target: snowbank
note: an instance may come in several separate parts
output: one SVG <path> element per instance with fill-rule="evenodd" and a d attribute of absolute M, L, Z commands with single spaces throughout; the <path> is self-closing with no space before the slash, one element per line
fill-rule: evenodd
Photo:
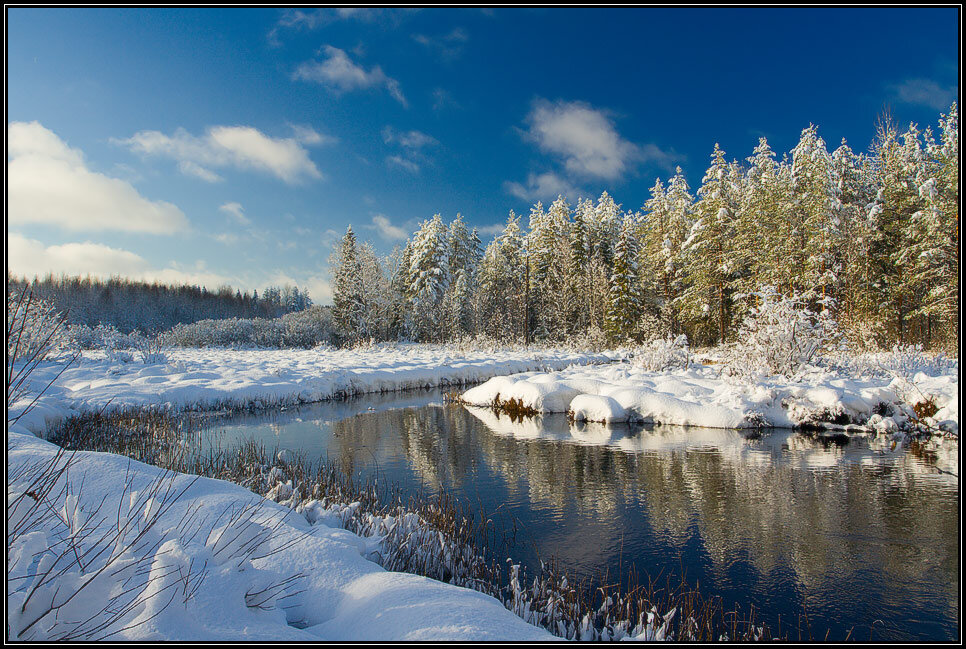
<path fill-rule="evenodd" d="M 57 486 L 48 493 L 49 510 L 45 505 L 27 513 L 38 487 L 28 469 L 53 459 L 58 448 L 31 435 L 8 433 L 8 569 L 8 629 L 35 641 L 67 634 L 113 640 L 375 640 L 380 641 L 435 640 L 480 641 L 553 639 L 545 631 L 524 622 L 491 597 L 419 576 L 387 571 L 365 558 L 366 540 L 317 520 L 313 526 L 303 516 L 227 482 L 171 473 L 112 454 L 78 452 Z M 114 609 L 128 611 L 114 620 L 99 611 L 113 598 Z M 47 583 L 41 577 L 52 566 L 63 573 Z M 72 558 L 71 543 L 85 565 L 83 572 Z M 181 495 L 166 501 L 164 493 Z M 61 608 L 43 617 L 53 605 Z"/>
<path fill-rule="evenodd" d="M 459 352 L 442 345 L 381 345 L 368 350 L 263 350 L 177 349 L 166 352 L 167 362 L 156 364 L 111 361 L 101 352 L 86 352 L 78 365 L 65 371 L 27 416 L 18 423 L 17 429 L 40 435 L 61 418 L 78 411 L 147 405 L 178 409 L 235 406 L 265 407 L 315 401 L 354 394 L 465 384 L 482 381 L 494 376 L 534 370 L 558 370 L 573 364 L 599 363 L 613 361 L 615 354 L 583 354 L 550 350 L 481 352 Z M 62 368 L 53 363 L 40 367 L 34 377 L 34 394 Z M 26 402 L 13 406 L 9 416 L 16 417 Z"/>
<path fill-rule="evenodd" d="M 748 381 L 722 376 L 712 365 L 671 372 L 652 372 L 624 363 L 586 367 L 573 367 L 557 372 L 530 372 L 494 378 L 463 393 L 462 402 L 474 406 L 490 406 L 496 401 L 520 400 L 522 406 L 543 413 L 569 413 L 576 420 L 603 422 L 637 421 L 647 423 L 734 429 L 764 426 L 794 428 L 806 425 L 861 427 L 866 430 L 899 430 L 913 417 L 912 406 L 929 399 L 939 409 L 924 423 L 958 435 L 958 372 L 933 376 L 921 372 L 911 377 L 870 377 L 855 379 L 831 372 L 815 372 L 795 382 L 778 376 Z"/>

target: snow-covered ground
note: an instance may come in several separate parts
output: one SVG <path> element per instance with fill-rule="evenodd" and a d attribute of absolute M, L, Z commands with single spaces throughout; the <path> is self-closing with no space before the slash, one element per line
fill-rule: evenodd
<path fill-rule="evenodd" d="M 577 354 L 557 351 L 465 353 L 439 346 L 399 345 L 360 351 L 290 350 L 172 350 L 164 363 L 123 362 L 92 351 L 59 377 L 28 414 L 8 429 L 8 624 L 13 634 L 37 640 L 72 633 L 115 639 L 386 640 L 546 640 L 551 636 L 524 622 L 491 597 L 410 574 L 388 572 L 367 558 L 374 542 L 337 527 L 337 519 L 309 507 L 299 513 L 226 482 L 177 474 L 163 480 L 164 471 L 111 454 L 78 453 L 53 490 L 40 498 L 32 469 L 53 458 L 58 448 L 36 437 L 66 415 L 93 409 L 147 405 L 174 408 L 281 405 L 358 393 L 461 384 L 496 377 L 464 394 L 464 401 L 481 405 L 511 398 L 542 412 L 572 412 L 577 419 L 615 422 L 632 419 L 664 423 L 730 428 L 758 425 L 791 426 L 836 413 L 883 430 L 899 425 L 909 405 L 929 396 L 939 408 L 932 422 L 958 432 L 958 373 L 919 374 L 907 379 L 854 379 L 827 373 L 796 381 L 773 378 L 747 383 L 721 377 L 713 365 L 665 373 L 648 372 L 628 364 L 594 365 L 618 358 L 617 354 Z M 60 369 L 54 364 L 39 367 L 32 387 L 43 387 Z M 879 404 L 894 404 L 889 418 L 872 413 Z M 109 602 L 117 617 L 106 622 L 101 609 Z M 12 406 L 7 416 L 16 418 L 27 401 Z M 58 576 L 48 583 L 43 576 L 53 567 Z"/>
<path fill-rule="evenodd" d="M 463 393 L 462 399 L 467 405 L 484 406 L 513 399 L 526 408 L 547 413 L 570 413 L 577 421 L 613 422 L 636 421 L 653 423 L 720 428 L 743 428 L 766 426 L 795 428 L 807 424 L 835 427 L 832 421 L 853 423 L 853 430 L 897 431 L 911 419 L 913 406 L 930 398 L 939 410 L 924 423 L 951 433 L 958 433 L 958 368 L 933 376 L 921 371 L 911 377 L 869 376 L 859 379 L 834 372 L 817 370 L 795 381 L 780 377 L 759 377 L 751 381 L 723 375 L 719 367 L 698 364 L 687 370 L 654 373 L 628 363 L 571 368 L 558 372 L 530 372 L 494 378 Z"/>
<path fill-rule="evenodd" d="M 544 631 L 523 621 L 492 597 L 415 575 L 387 571 L 365 558 L 372 541 L 320 521 L 311 526 L 305 517 L 229 482 L 169 473 L 113 454 L 77 452 L 67 473 L 30 513 L 40 489 L 29 469 L 51 461 L 58 448 L 32 435 L 8 433 L 8 626 L 12 638 L 39 640 L 73 634 L 80 638 L 122 640 L 469 640 L 480 641 L 553 639 Z M 113 619 L 102 608 L 126 612 Z M 42 578 L 52 567 L 55 579 Z M 164 494 L 181 496 L 165 502 Z"/>
<path fill-rule="evenodd" d="M 490 352 L 461 352 L 449 346 L 402 344 L 380 345 L 368 350 L 320 350 L 287 349 L 271 350 L 177 349 L 166 351 L 167 362 L 145 364 L 136 359 L 121 363 L 102 352 L 85 352 L 79 363 L 65 371 L 42 397 L 29 414 L 18 422 L 16 429 L 40 435 L 56 421 L 75 412 L 108 408 L 149 405 L 176 409 L 239 406 L 265 407 L 323 400 L 344 395 L 464 384 L 496 376 L 526 371 L 563 369 L 569 365 L 608 362 L 618 355 L 574 353 L 554 350 L 509 350 Z M 62 368 L 52 362 L 39 368 L 33 377 L 34 395 Z M 16 417 L 27 401 L 14 405 L 7 416 Z"/>
<path fill-rule="evenodd" d="M 443 346 L 393 345 L 366 350 L 172 350 L 164 363 L 123 362 L 99 352 L 86 352 L 79 363 L 64 372 L 23 417 L 8 429 L 8 623 L 13 636 L 25 639 L 68 638 L 154 640 L 552 640 L 552 636 L 520 619 L 492 597 L 411 574 L 387 571 L 367 558 L 375 541 L 338 528 L 338 517 L 319 515 L 317 504 L 298 513 L 224 481 L 173 474 L 111 454 L 79 452 L 47 496 L 37 488 L 38 467 L 54 458 L 58 447 L 36 437 L 67 415 L 92 409 L 148 405 L 174 408 L 279 405 L 359 393 L 462 384 L 502 374 L 537 369 L 560 369 L 575 363 L 607 362 L 614 356 L 553 351 L 510 351 L 463 353 Z M 40 367 L 32 378 L 32 394 L 12 406 L 7 416 L 14 419 L 62 367 L 52 363 Z M 165 504 L 164 494 L 181 496 Z"/>

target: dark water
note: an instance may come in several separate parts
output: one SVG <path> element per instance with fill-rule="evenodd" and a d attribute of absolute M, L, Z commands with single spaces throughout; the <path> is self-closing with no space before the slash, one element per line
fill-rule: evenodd
<path fill-rule="evenodd" d="M 520 530 L 510 555 L 533 568 L 540 557 L 557 556 L 564 566 L 586 576 L 605 569 L 615 576 L 632 565 L 643 575 L 684 575 L 705 594 L 720 596 L 727 607 L 753 605 L 775 631 L 779 617 L 791 640 L 807 633 L 803 610 L 814 638 L 869 640 L 954 640 L 960 636 L 960 506 L 958 477 L 939 471 L 931 454 L 878 447 L 862 438 L 836 443 L 818 441 L 787 431 L 772 431 L 751 439 L 739 431 L 671 427 L 571 426 L 564 417 L 553 416 L 516 424 L 485 411 L 443 404 L 440 392 L 423 391 L 370 396 L 218 421 L 208 435 L 222 445 L 253 437 L 271 448 L 298 450 L 350 466 L 360 475 L 377 472 L 407 492 L 447 490 L 472 503 L 516 519 Z"/>

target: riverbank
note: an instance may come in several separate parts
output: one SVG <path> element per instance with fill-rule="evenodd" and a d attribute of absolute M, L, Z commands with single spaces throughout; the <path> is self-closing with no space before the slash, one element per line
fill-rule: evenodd
<path fill-rule="evenodd" d="M 460 398 L 465 405 L 494 408 L 511 414 L 567 413 L 576 421 L 612 423 L 627 422 L 734 429 L 767 427 L 824 429 L 848 433 L 872 433 L 899 434 L 919 432 L 958 436 L 959 426 L 958 367 L 933 373 L 919 372 L 906 377 L 884 374 L 856 377 L 847 372 L 819 369 L 794 379 L 777 376 L 759 376 L 751 380 L 725 374 L 719 365 L 695 363 L 688 368 L 653 373 L 629 362 L 597 367 L 571 367 L 553 374 L 539 371 L 496 377 L 463 393 Z"/>
<path fill-rule="evenodd" d="M 517 616 L 492 597 L 414 574 L 387 571 L 368 558 L 372 541 L 340 528 L 338 516 L 326 520 L 301 514 L 228 482 L 168 471 L 109 453 L 69 452 L 36 437 L 71 415 L 149 406 L 169 410 L 278 406 L 362 393 L 466 383 L 529 368 L 562 368 L 573 363 L 608 362 L 611 355 L 521 351 L 462 354 L 441 346 L 393 345 L 362 351 L 300 350 L 172 350 L 161 363 L 145 364 L 94 352 L 62 374 L 7 432 L 8 522 L 8 624 L 12 636 L 20 639 L 203 640 L 549 640 L 553 636 Z M 10 407 L 7 420 L 17 418 L 61 368 L 49 362 L 31 376 L 31 395 Z"/>
<path fill-rule="evenodd" d="M 551 349 L 514 349 L 462 352 L 450 346 L 413 344 L 384 344 L 361 350 L 307 349 L 255 350 L 207 349 L 168 349 L 157 362 L 143 363 L 127 355 L 86 352 L 49 387 L 26 416 L 19 420 L 13 430 L 40 435 L 70 414 L 144 406 L 176 411 L 233 408 L 263 408 L 285 406 L 366 393 L 448 386 L 462 386 L 497 376 L 535 370 L 554 371 L 576 364 L 608 363 L 620 357 L 617 353 L 581 353 Z M 43 363 L 30 378 L 29 394 L 38 394 L 63 368 L 55 362 Z M 31 400 L 27 399 L 11 406 L 8 419 L 17 418 Z"/>

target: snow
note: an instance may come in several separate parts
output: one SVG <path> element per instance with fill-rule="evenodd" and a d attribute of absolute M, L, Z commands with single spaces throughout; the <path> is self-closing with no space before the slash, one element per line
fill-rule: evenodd
<path fill-rule="evenodd" d="M 346 395 L 465 384 L 523 371 L 562 369 L 572 364 L 609 362 L 618 356 L 613 353 L 590 354 L 555 350 L 515 350 L 462 352 L 452 347 L 439 345 L 389 344 L 361 350 L 303 349 L 239 350 L 219 349 L 177 349 L 166 351 L 166 363 L 114 362 L 102 352 L 85 352 L 79 364 L 67 370 L 42 397 L 31 412 L 15 428 L 41 435 L 61 418 L 77 412 L 148 405 L 173 409 L 242 406 L 267 407 L 323 400 Z M 39 368 L 34 378 L 35 393 L 62 368 L 51 362 Z M 16 417 L 27 402 L 13 405 L 9 417 Z"/>
<path fill-rule="evenodd" d="M 70 623 L 94 616 L 110 597 L 126 589 L 144 598 L 129 614 L 99 633 L 109 640 L 367 640 L 384 641 L 433 640 L 480 641 L 553 639 L 546 632 L 523 621 L 490 596 L 415 575 L 390 572 L 365 558 L 366 540 L 320 521 L 310 525 L 306 517 L 273 502 L 262 500 L 240 486 L 217 480 L 170 473 L 173 492 L 186 491 L 169 506 L 130 494 L 147 492 L 166 472 L 113 454 L 77 452 L 66 478 L 69 496 L 52 496 L 52 505 L 73 527 L 60 523 L 61 518 L 48 517 L 8 543 L 8 628 L 20 631 L 44 611 L 44 603 L 61 602 L 87 579 L 90 583 L 58 612 L 55 626 L 52 613 L 28 630 L 27 639 L 42 640 L 72 628 Z M 51 460 L 58 448 L 27 433 L 8 433 L 8 499 L 27 491 L 29 480 L 20 473 L 30 465 Z M 98 537 L 119 527 L 119 520 L 146 521 L 159 511 L 157 521 L 144 538 L 148 550 L 138 557 L 132 552 L 83 553 L 96 546 Z M 81 525 L 86 516 L 93 533 L 74 536 L 87 569 L 84 573 L 75 565 L 54 581 L 41 586 L 27 602 L 26 594 L 59 552 L 55 544 Z M 228 525 L 227 510 L 239 511 L 245 506 L 254 507 L 256 524 L 243 535 L 216 534 Z M 273 599 L 261 600 L 250 595 L 296 575 L 300 575 Z M 190 599 L 181 596 L 181 576 L 195 574 L 201 583 Z M 184 518 L 201 523 L 202 533 L 188 534 Z M 240 550 L 257 543 L 259 550 L 246 557 Z M 116 553 L 111 569 L 97 572 Z M 136 522 L 128 536 L 146 527 Z M 8 527 L 18 519 L 16 510 L 8 519 Z"/>
<path fill-rule="evenodd" d="M 142 497 L 166 472 L 113 454 L 80 452 L 53 493 L 51 506 L 26 534 L 8 535 L 8 604 L 10 628 L 35 640 L 55 638 L 69 631 L 82 637 L 124 640 L 290 640 L 458 641 L 549 640 L 552 636 L 520 619 L 492 597 L 415 575 L 387 571 L 367 558 L 374 542 L 339 528 L 340 518 L 310 503 L 296 512 L 227 482 L 169 473 L 172 493 L 187 490 L 167 508 L 155 498 Z M 79 363 L 64 372 L 25 415 L 8 427 L 8 502 L 31 503 L 25 494 L 33 488 L 26 469 L 54 458 L 58 447 L 37 438 L 65 416 L 94 409 L 151 406 L 174 409 L 279 405 L 363 393 L 468 383 L 507 373 L 564 368 L 572 364 L 608 362 L 617 355 L 543 351 L 462 352 L 452 347 L 424 345 L 384 345 L 362 350 L 257 350 L 179 349 L 167 351 L 165 363 L 122 362 L 101 352 L 85 352 Z M 97 543 L 134 521 L 131 537 L 156 515 L 160 516 L 137 550 L 123 547 L 122 539 L 107 549 Z M 257 523 L 225 548 L 219 547 L 220 533 L 230 527 L 228 512 L 253 511 Z M 116 623 L 84 636 L 104 615 L 95 615 L 114 595 L 134 604 Z M 40 366 L 31 379 L 34 395 L 63 368 L 54 362 Z M 82 569 L 58 549 L 73 542 L 81 556 L 94 557 Z M 69 563 L 55 580 L 46 584 L 37 576 L 58 561 Z M 199 521 L 213 533 L 188 533 L 184 520 Z M 31 625 L 50 603 L 64 603 L 60 610 Z M 7 417 L 19 417 L 30 398 L 13 404 Z M 265 546 L 254 555 L 224 560 L 245 548 Z M 282 500 L 291 486 L 281 481 L 270 495 Z M 22 516 L 16 506 L 8 515 L 8 531 Z M 89 578 L 83 596 L 62 601 Z M 175 596 L 197 582 L 192 597 Z M 293 577 L 290 586 L 269 588 Z M 89 626 L 71 624 L 91 618 Z"/>
<path fill-rule="evenodd" d="M 494 378 L 463 393 L 462 401 L 470 406 L 490 407 L 495 400 L 519 399 L 523 405 L 542 413 L 570 413 L 573 419 L 600 422 L 638 421 L 646 423 L 723 428 L 749 428 L 763 426 L 791 428 L 839 419 L 875 430 L 898 430 L 911 416 L 911 406 L 928 398 L 940 409 L 926 423 L 952 433 L 958 433 L 958 368 L 933 377 L 921 371 L 910 378 L 881 376 L 855 378 L 830 371 L 816 371 L 794 380 L 774 376 L 745 379 L 723 375 L 719 368 L 697 364 L 686 370 L 655 372 L 624 363 L 606 365 L 571 367 L 555 373 L 533 372 Z"/>

